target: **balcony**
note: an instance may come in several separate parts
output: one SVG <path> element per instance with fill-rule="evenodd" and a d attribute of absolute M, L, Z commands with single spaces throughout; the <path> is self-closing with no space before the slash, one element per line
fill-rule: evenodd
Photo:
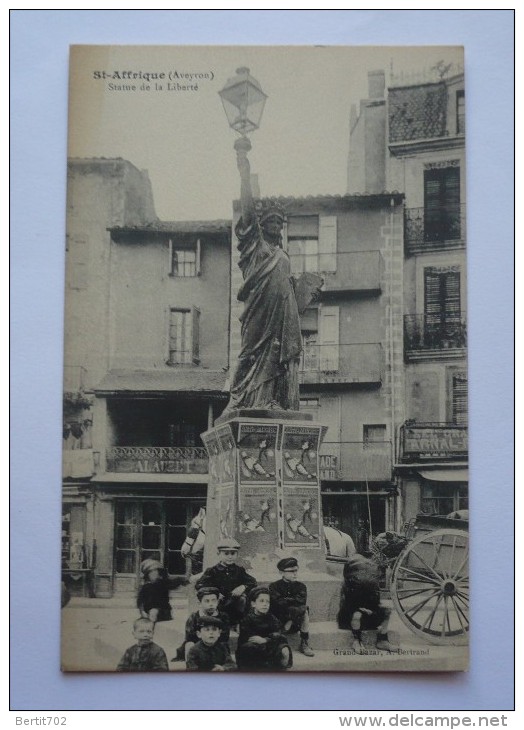
<path fill-rule="evenodd" d="M 392 473 L 391 444 L 388 440 L 383 442 L 323 442 L 320 451 L 320 479 L 328 481 L 390 481 Z"/>
<path fill-rule="evenodd" d="M 106 472 L 124 473 L 171 474 L 208 474 L 208 457 L 204 447 L 154 447 L 132 446 L 111 447 L 106 452 Z"/>
<path fill-rule="evenodd" d="M 301 385 L 336 384 L 369 384 L 380 385 L 382 381 L 383 367 L 383 354 L 380 343 L 350 344 L 333 345 L 329 344 L 312 344 L 305 342 L 299 369 L 299 381 Z"/>
<path fill-rule="evenodd" d="M 457 205 L 428 210 L 422 207 L 405 209 L 404 233 L 405 241 L 405 250 L 407 255 L 461 248 L 465 248 L 466 238 L 466 216 L 465 205 Z"/>
<path fill-rule="evenodd" d="M 406 359 L 411 361 L 419 359 L 429 359 L 455 357 L 464 357 L 467 344 L 467 331 L 466 316 L 464 312 L 451 313 L 404 315 L 404 348 Z"/>
<path fill-rule="evenodd" d="M 357 251 L 328 254 L 313 253 L 309 254 L 290 254 L 291 269 L 295 276 L 308 272 L 320 274 L 324 279 L 324 286 L 322 290 L 324 293 L 340 291 L 349 292 L 367 292 L 380 293 L 383 273 L 383 259 L 379 250 Z"/>
<path fill-rule="evenodd" d="M 468 450 L 468 430 L 466 426 L 449 423 L 432 423 L 410 424 L 406 423 L 400 429 L 400 449 L 399 456 L 401 463 L 418 462 L 451 461 L 455 460 L 462 461 L 467 460 Z"/>

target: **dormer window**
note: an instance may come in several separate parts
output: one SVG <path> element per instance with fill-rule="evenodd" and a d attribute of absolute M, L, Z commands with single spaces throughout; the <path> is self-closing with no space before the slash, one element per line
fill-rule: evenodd
<path fill-rule="evenodd" d="M 456 91 L 456 134 L 465 134 L 465 95 L 464 90 Z"/>

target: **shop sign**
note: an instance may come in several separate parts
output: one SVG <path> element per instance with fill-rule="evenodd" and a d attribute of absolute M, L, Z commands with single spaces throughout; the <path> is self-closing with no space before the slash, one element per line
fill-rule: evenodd
<path fill-rule="evenodd" d="M 459 427 L 453 428 L 406 427 L 404 434 L 404 457 L 415 457 L 421 459 L 449 458 L 467 455 L 468 447 L 467 429 Z"/>
<path fill-rule="evenodd" d="M 338 459 L 337 455 L 319 455 L 320 479 L 323 480 L 337 480 Z"/>

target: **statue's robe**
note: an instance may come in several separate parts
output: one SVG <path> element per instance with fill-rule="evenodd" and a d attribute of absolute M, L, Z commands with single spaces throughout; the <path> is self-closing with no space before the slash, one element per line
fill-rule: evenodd
<path fill-rule="evenodd" d="M 281 248 L 272 246 L 265 240 L 258 219 L 245 229 L 241 218 L 235 230 L 239 243 L 240 258 L 239 265 L 245 282 L 238 293 L 238 300 L 246 303 L 241 318 L 241 349 L 235 374 L 232 382 L 230 408 L 252 408 L 275 407 L 298 410 L 299 406 L 298 368 L 302 347 L 299 315 L 289 257 Z"/>

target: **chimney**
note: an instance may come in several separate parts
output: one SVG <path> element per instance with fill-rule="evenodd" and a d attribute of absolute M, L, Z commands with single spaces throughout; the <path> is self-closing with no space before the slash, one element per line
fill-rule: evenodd
<path fill-rule="evenodd" d="M 385 74 L 384 70 L 377 70 L 368 72 L 368 93 L 369 99 L 384 99 L 385 83 Z"/>

